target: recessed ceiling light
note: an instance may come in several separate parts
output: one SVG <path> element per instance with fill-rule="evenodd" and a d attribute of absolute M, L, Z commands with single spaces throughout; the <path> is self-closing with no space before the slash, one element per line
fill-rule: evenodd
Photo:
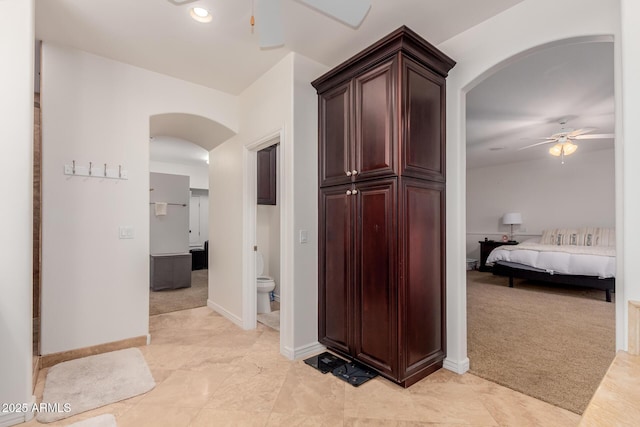
<path fill-rule="evenodd" d="M 190 9 L 190 14 L 193 19 L 199 22 L 203 23 L 207 23 L 212 21 L 212 16 L 208 10 L 204 8 L 200 7 L 194 7 Z"/>

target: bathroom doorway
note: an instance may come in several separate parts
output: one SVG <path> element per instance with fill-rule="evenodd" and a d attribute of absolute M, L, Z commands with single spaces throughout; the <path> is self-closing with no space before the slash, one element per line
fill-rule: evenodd
<path fill-rule="evenodd" d="M 255 151 L 256 159 L 256 181 L 254 202 L 256 210 L 255 220 L 255 243 L 256 287 L 257 292 L 256 303 L 257 322 L 269 328 L 280 331 L 280 278 L 281 252 L 280 247 L 281 221 L 280 184 L 281 170 L 279 138 L 266 141 L 265 145 L 261 144 Z"/>

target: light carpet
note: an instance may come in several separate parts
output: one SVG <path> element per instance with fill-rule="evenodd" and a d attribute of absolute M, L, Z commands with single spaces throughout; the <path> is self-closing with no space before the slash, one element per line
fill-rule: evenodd
<path fill-rule="evenodd" d="M 508 278 L 470 270 L 467 274 L 467 305 L 468 353 L 470 361 L 470 372 L 489 380 L 579 414 L 583 412 L 615 356 L 615 304 L 605 302 L 603 291 L 567 286 L 553 286 L 515 279 L 515 288 L 508 288 Z"/>
<path fill-rule="evenodd" d="M 280 310 L 276 310 L 268 313 L 257 314 L 257 321 L 269 327 L 278 331 L 280 330 Z"/>
<path fill-rule="evenodd" d="M 149 301 L 149 315 L 154 315 L 193 308 L 207 306 L 208 290 L 208 270 L 204 269 L 202 270 L 196 270 L 191 272 L 191 287 L 178 289 L 170 289 L 159 291 L 154 291 L 150 290 Z"/>
<path fill-rule="evenodd" d="M 40 412 L 37 416 L 37 421 L 45 423 L 52 422 L 147 392 L 155 387 L 155 383 L 146 362 L 139 349 L 135 348 L 126 349 L 82 358 L 60 363 L 50 368 L 46 377 L 42 401 L 49 404 L 58 404 L 61 409 L 66 403 L 70 411 L 50 412 Z"/>

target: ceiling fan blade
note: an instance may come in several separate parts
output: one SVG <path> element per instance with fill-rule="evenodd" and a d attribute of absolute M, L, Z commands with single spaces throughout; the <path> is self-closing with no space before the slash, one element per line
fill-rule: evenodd
<path fill-rule="evenodd" d="M 297 0 L 297 1 L 317 10 L 354 28 L 358 28 L 361 24 L 368 12 L 371 6 L 370 0 Z"/>
<path fill-rule="evenodd" d="M 537 143 L 523 147 L 518 149 L 518 151 L 546 144 L 555 143 L 557 142 L 557 139 L 548 139 L 547 137 L 547 140 L 542 142 Z"/>
<path fill-rule="evenodd" d="M 593 134 L 589 135 L 579 135 L 574 138 L 575 139 L 581 139 L 579 140 L 586 139 L 611 139 L 615 138 L 615 134 Z"/>
<path fill-rule="evenodd" d="M 198 0 L 168 0 L 168 1 L 177 6 L 186 4 L 191 3 L 196 1 Z"/>
<path fill-rule="evenodd" d="M 282 17 L 282 7 L 281 0 L 256 0 L 256 28 L 259 38 L 259 46 L 262 48 L 272 48 L 279 47 L 284 45 L 284 33 Z"/>
<path fill-rule="evenodd" d="M 591 132 L 597 129 L 595 128 L 590 127 L 588 128 L 583 128 L 571 131 L 566 135 L 570 138 L 574 138 L 573 137 Z"/>

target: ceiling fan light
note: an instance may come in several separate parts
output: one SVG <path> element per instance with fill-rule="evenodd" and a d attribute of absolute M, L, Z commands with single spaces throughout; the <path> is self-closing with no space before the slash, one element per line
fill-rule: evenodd
<path fill-rule="evenodd" d="M 208 23 L 212 21 L 212 16 L 210 12 L 206 9 L 201 7 L 194 7 L 190 9 L 190 14 L 193 19 L 199 22 L 204 23 Z"/>
<path fill-rule="evenodd" d="M 555 145 L 549 149 L 549 153 L 554 156 L 559 157 L 562 153 L 562 144 L 557 144 Z"/>
<path fill-rule="evenodd" d="M 570 155 L 574 153 L 577 150 L 578 146 L 569 142 L 568 142 L 564 144 L 564 154 L 566 155 Z"/>

